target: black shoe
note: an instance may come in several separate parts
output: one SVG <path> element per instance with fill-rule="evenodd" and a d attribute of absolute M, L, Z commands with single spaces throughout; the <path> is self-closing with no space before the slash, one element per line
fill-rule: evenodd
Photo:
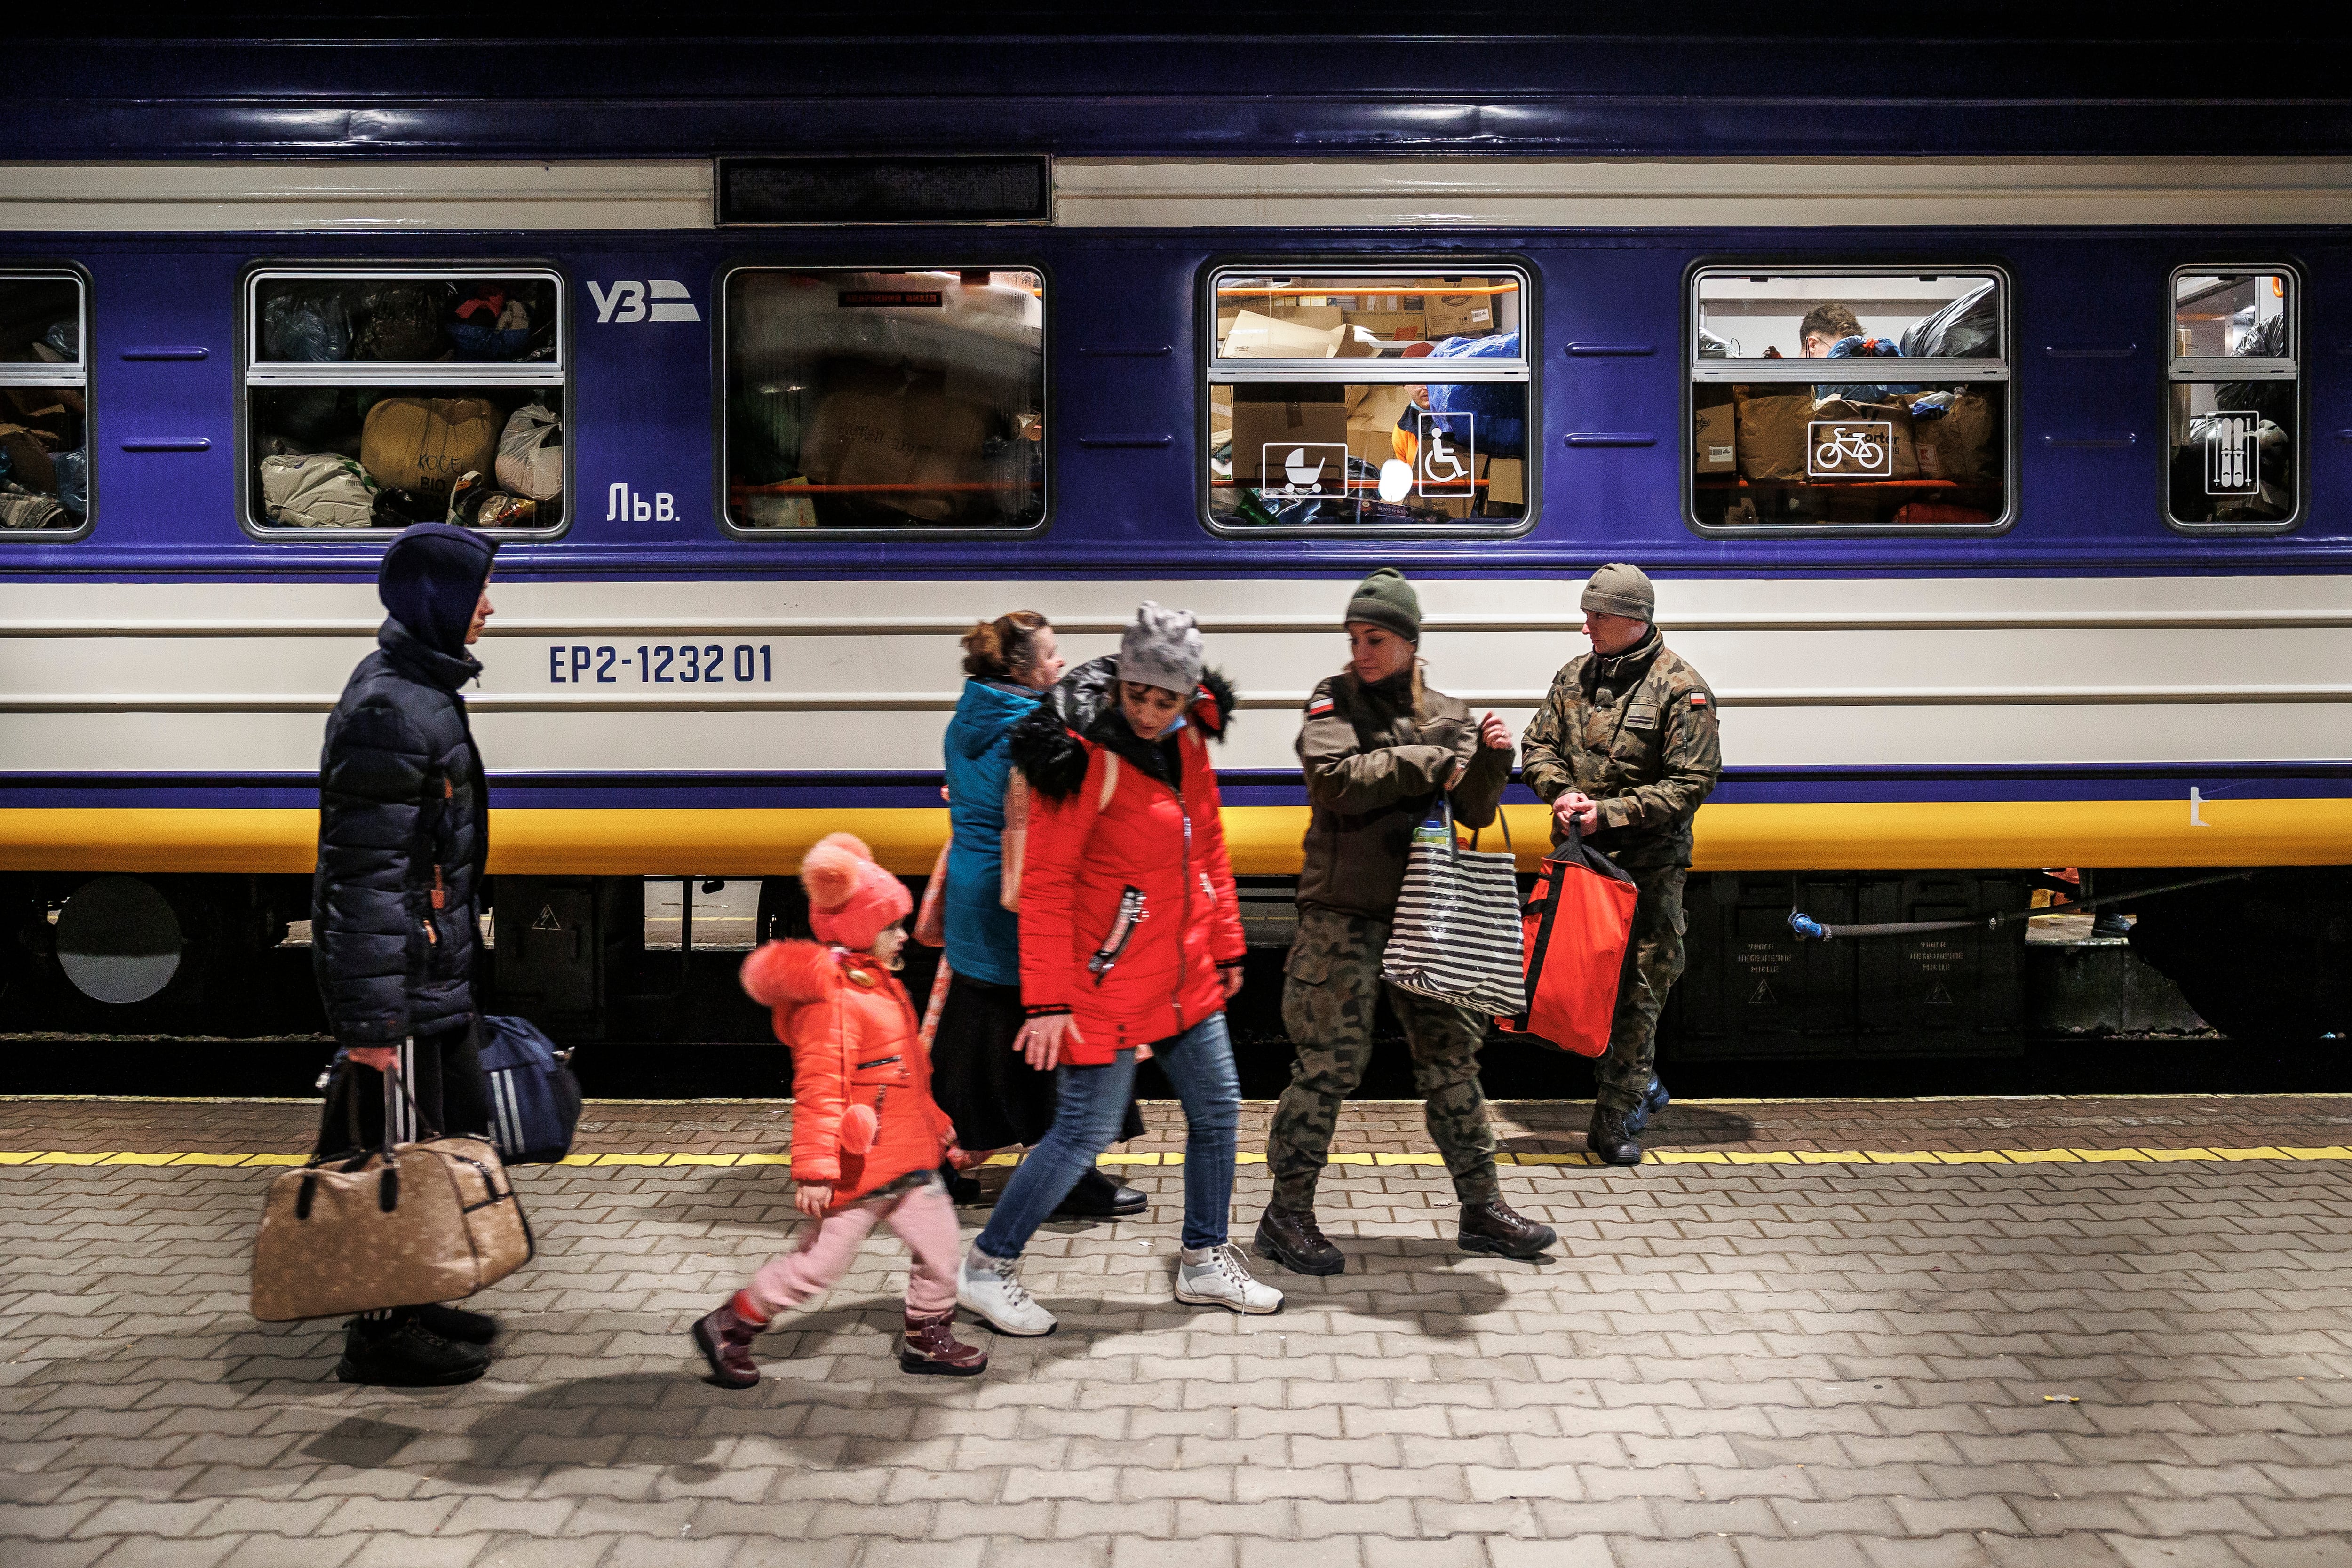
<path fill-rule="evenodd" d="M 1626 1113 L 1597 1103 L 1587 1135 L 1588 1151 L 1609 1165 L 1633 1166 L 1640 1163 L 1643 1155 L 1641 1146 L 1626 1125 Z"/>
<path fill-rule="evenodd" d="M 1557 1237 L 1554 1228 L 1517 1214 L 1499 1198 L 1485 1203 L 1462 1205 L 1457 1242 L 1465 1251 L 1490 1253 L 1521 1260 L 1535 1259 L 1555 1244 Z"/>
<path fill-rule="evenodd" d="M 353 1320 L 348 1327 L 345 1347 L 335 1372 L 339 1381 L 376 1386 L 404 1387 L 446 1386 L 469 1383 L 480 1377 L 489 1363 L 488 1352 L 478 1346 L 458 1343 L 432 1331 L 415 1315 L 405 1314 L 390 1320 Z"/>
<path fill-rule="evenodd" d="M 968 1206 L 980 1204 L 983 1198 L 982 1189 L 975 1179 L 944 1163 L 938 1168 L 950 1202 L 957 1206 Z"/>
<path fill-rule="evenodd" d="M 1086 1170 L 1052 1215 L 1055 1218 L 1086 1218 L 1116 1219 L 1132 1217 L 1144 1212 L 1149 1204 L 1148 1196 L 1137 1189 L 1118 1185 L 1096 1167 Z"/>
<path fill-rule="evenodd" d="M 1256 1256 L 1277 1263 L 1291 1271 L 1311 1276 L 1339 1275 L 1345 1268 L 1344 1255 L 1320 1230 L 1311 1211 L 1291 1211 L 1270 1205 L 1262 1214 L 1252 1247 Z"/>
<path fill-rule="evenodd" d="M 432 1304 L 415 1309 L 417 1319 L 426 1330 L 445 1339 L 470 1345 L 487 1345 L 494 1340 L 499 1329 L 497 1321 L 488 1316 L 444 1304 Z"/>

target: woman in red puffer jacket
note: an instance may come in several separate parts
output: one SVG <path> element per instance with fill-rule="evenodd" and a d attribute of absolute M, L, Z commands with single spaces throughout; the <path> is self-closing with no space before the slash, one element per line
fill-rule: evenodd
<path fill-rule="evenodd" d="M 912 900 L 906 888 L 850 834 L 833 834 L 813 847 L 801 868 L 817 942 L 770 942 L 745 960 L 741 983 L 754 1000 L 772 1007 L 776 1035 L 793 1050 L 792 1161 L 796 1206 L 809 1220 L 795 1250 L 772 1258 L 744 1289 L 695 1324 L 693 1334 L 718 1383 L 746 1389 L 761 1380 L 749 1346 L 779 1310 L 801 1304 L 836 1283 L 876 1224 L 887 1224 L 911 1253 L 901 1365 L 905 1372 L 970 1375 L 985 1370 L 985 1353 L 951 1337 L 959 1226 L 937 1168 L 955 1157 L 953 1127 L 930 1096 L 930 1067 L 913 1005 L 895 975 Z"/>
<path fill-rule="evenodd" d="M 1240 1094 L 1223 1010 L 1240 985 L 1244 946 L 1208 741 L 1223 735 L 1234 704 L 1230 687 L 1202 668 L 1202 640 L 1190 614 L 1145 603 L 1126 632 L 1119 655 L 1079 667 L 1013 734 L 1013 755 L 1034 795 L 1020 887 L 1022 989 L 1028 1019 L 1016 1044 L 1034 1067 L 1058 1068 L 1056 1119 L 1009 1182 L 959 1273 L 959 1301 L 1007 1334 L 1051 1333 L 1056 1321 L 1018 1285 L 1014 1267 L 1029 1237 L 1118 1133 L 1139 1059 L 1156 1058 L 1183 1104 L 1189 1128 L 1184 1164 L 1185 1214 L 1176 1299 L 1253 1314 L 1278 1310 L 1282 1295 L 1253 1279 L 1227 1237 Z"/>

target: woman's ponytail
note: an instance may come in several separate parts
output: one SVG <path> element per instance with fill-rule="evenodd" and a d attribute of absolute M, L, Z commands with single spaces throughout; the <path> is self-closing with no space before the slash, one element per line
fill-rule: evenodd
<path fill-rule="evenodd" d="M 1002 681 L 1017 680 L 1035 662 L 1037 635 L 1050 626 L 1048 619 L 1037 611 L 1022 610 L 988 621 L 977 622 L 961 641 L 965 652 L 962 668 L 969 678 Z"/>

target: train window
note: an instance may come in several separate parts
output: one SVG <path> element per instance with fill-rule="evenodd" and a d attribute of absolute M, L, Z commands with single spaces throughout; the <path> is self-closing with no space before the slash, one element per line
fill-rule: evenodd
<path fill-rule="evenodd" d="M 2189 267 L 2172 274 L 2168 405 L 2168 491 L 2169 517 L 2176 524 L 2285 525 L 2296 515 L 2300 384 L 2294 277 L 2283 268 L 2230 269 Z"/>
<path fill-rule="evenodd" d="M 1779 269 L 1769 272 L 1714 268 L 1695 275 L 1692 297 L 1690 478 L 1692 518 L 1701 527 L 1991 528 L 2010 515 L 2011 376 L 2006 279 L 1992 270 Z"/>
<path fill-rule="evenodd" d="M 244 357 L 245 436 L 249 522 L 276 537 L 312 536 L 435 520 L 540 538 L 557 532 L 565 521 L 567 347 L 562 279 L 542 269 L 403 268 L 259 270 L 247 279 Z"/>
<path fill-rule="evenodd" d="M 1041 524 L 1045 511 L 1043 275 L 1034 270 L 985 268 L 892 271 L 744 268 L 730 273 L 724 287 L 727 515 L 732 528 L 765 536 L 781 530 L 1022 530 Z"/>
<path fill-rule="evenodd" d="M 1476 264 L 1460 270 L 1339 268 L 1217 270 L 1212 274 L 1206 480 L 1212 522 L 1228 530 L 1339 527 L 1391 531 L 1520 528 L 1529 514 L 1528 436 L 1531 366 L 1527 274 L 1510 266 Z"/>
<path fill-rule="evenodd" d="M 0 272 L 0 529 L 10 533 L 52 533 L 80 529 L 89 510 L 87 324 L 82 280 L 72 272 Z"/>

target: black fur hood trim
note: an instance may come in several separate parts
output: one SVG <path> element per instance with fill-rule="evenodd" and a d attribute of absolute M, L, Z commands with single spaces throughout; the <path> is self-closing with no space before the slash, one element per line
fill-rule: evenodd
<path fill-rule="evenodd" d="M 1058 800 L 1076 793 L 1084 782 L 1087 763 L 1084 736 L 1103 711 L 1113 707 L 1117 658 L 1107 656 L 1087 661 L 1068 672 L 1032 713 L 1014 725 L 1010 742 L 1010 758 L 1036 793 Z M 1222 741 L 1230 731 L 1236 693 L 1221 670 L 1203 670 L 1201 693 L 1188 710 L 1188 717 L 1212 740 Z"/>

